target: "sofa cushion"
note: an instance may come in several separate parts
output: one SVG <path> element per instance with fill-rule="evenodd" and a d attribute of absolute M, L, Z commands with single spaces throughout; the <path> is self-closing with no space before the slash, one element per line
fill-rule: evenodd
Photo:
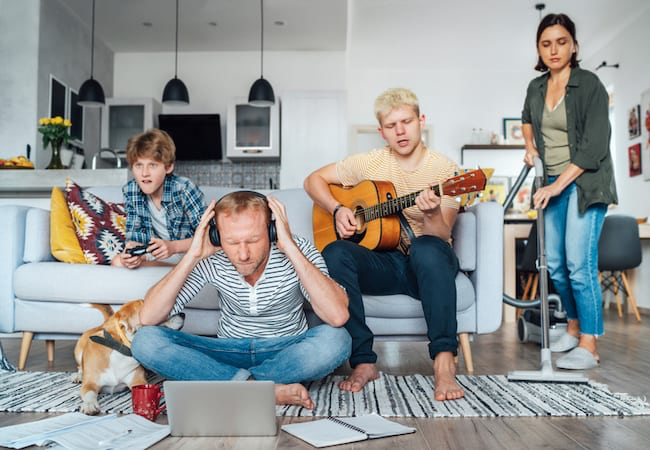
<path fill-rule="evenodd" d="M 169 271 L 170 267 L 153 266 L 141 267 L 135 270 L 102 265 L 72 264 L 62 264 L 58 262 L 28 263 L 21 265 L 14 273 L 15 297 L 25 300 L 36 300 L 44 302 L 61 302 L 82 303 L 89 302 L 119 304 L 144 297 L 148 289 L 159 281 Z M 188 307 L 203 309 L 219 309 L 219 298 L 213 287 L 206 285 L 188 305 Z M 61 282 L 61 280 L 73 280 L 73 282 Z"/>
<path fill-rule="evenodd" d="M 476 268 L 476 240 L 477 232 L 475 215 L 470 213 L 460 213 L 457 217 L 452 233 L 453 239 L 453 248 L 459 260 L 459 266 L 461 271 L 474 271 Z"/>
<path fill-rule="evenodd" d="M 373 295 L 362 295 L 366 317 L 387 318 L 415 318 L 423 316 L 422 306 L 420 301 L 409 296 L 401 294 L 396 295 L 377 296 Z M 465 274 L 459 273 L 456 278 L 457 302 L 457 312 L 463 311 L 473 306 L 476 297 L 472 283 Z"/>
<path fill-rule="evenodd" d="M 77 184 L 67 179 L 65 191 L 69 209 L 75 228 L 79 243 L 82 249 L 87 263 L 92 264 L 110 264 L 113 258 L 121 253 L 124 247 L 126 219 L 123 205 L 107 202 L 77 185 Z"/>
<path fill-rule="evenodd" d="M 77 237 L 74 226 L 64 194 L 56 185 L 52 190 L 50 205 L 50 249 L 53 256 L 60 261 L 70 263 L 85 263 L 86 261 Z"/>
<path fill-rule="evenodd" d="M 49 229 L 49 211 L 38 208 L 32 208 L 28 210 L 25 219 L 25 244 L 23 257 L 23 261 L 28 262 L 49 261 L 53 260 L 50 250 L 49 242 L 50 238 Z"/>

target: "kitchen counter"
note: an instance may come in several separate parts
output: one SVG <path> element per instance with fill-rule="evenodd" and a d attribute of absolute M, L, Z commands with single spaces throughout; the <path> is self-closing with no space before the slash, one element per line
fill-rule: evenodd
<path fill-rule="evenodd" d="M 120 169 L 99 169 L 95 170 L 83 169 L 37 170 L 18 169 L 14 170 L 0 170 L 0 198 L 49 198 L 53 186 L 64 187 L 67 176 L 82 187 L 93 186 L 124 185 L 131 178 L 130 171 L 126 168 Z"/>

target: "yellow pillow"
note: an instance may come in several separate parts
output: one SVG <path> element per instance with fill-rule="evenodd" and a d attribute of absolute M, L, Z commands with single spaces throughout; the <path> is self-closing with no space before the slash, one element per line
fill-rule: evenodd
<path fill-rule="evenodd" d="M 50 221 L 50 242 L 52 255 L 59 261 L 70 263 L 86 263 L 83 252 L 79 243 L 64 194 L 58 187 L 53 187 L 51 196 Z"/>

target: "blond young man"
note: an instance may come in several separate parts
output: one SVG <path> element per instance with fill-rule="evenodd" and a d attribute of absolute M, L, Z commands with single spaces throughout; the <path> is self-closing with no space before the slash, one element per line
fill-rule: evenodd
<path fill-rule="evenodd" d="M 122 187 L 126 214 L 126 235 L 127 241 L 124 252 L 112 260 L 112 265 L 133 269 L 143 265 L 176 264 L 180 259 L 181 255 L 189 249 L 194 232 L 205 209 L 205 203 L 202 191 L 188 179 L 173 175 L 175 156 L 175 144 L 167 133 L 158 129 L 151 129 L 128 140 L 126 159 L 135 177 Z M 127 250 L 137 246 L 146 246 L 147 254 L 135 255 L 128 254 Z"/>
<path fill-rule="evenodd" d="M 378 378 L 379 374 L 375 363 L 378 356 L 372 351 L 373 334 L 366 324 L 361 293 L 380 295 L 406 294 L 421 300 L 428 331 L 430 356 L 433 360 L 435 380 L 435 399 L 440 401 L 460 398 L 465 394 L 455 380 L 456 368 L 454 358 L 457 352 L 456 296 L 455 279 L 458 269 L 458 261 L 448 242 L 458 209 L 458 203 L 451 197 L 439 197 L 427 188 L 415 199 L 416 206 L 402 211 L 416 238 L 411 241 L 402 229 L 401 251 L 373 252 L 344 238 L 352 236 L 357 225 L 353 212 L 338 203 L 328 188 L 328 184 L 351 186 L 368 179 L 390 181 L 395 185 L 397 195 L 401 196 L 444 181 L 455 174 L 458 166 L 444 156 L 429 150 L 421 140 L 421 132 L 426 118 L 420 114 L 417 96 L 407 89 L 389 89 L 380 95 L 375 102 L 375 114 L 379 123 L 378 131 L 387 143 L 386 147 L 350 157 L 323 167 L 307 177 L 304 184 L 305 189 L 316 203 L 334 215 L 338 234 L 344 239 L 333 242 L 324 249 L 323 254 L 332 278 L 345 288 L 349 297 L 350 318 L 345 325 L 352 338 L 352 354 L 349 361 L 354 372 L 340 384 L 340 388 L 355 392 L 361 390 L 367 382 Z"/>

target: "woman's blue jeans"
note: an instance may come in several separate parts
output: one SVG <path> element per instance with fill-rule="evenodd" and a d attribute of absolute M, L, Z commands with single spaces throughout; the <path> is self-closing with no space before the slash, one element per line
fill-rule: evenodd
<path fill-rule="evenodd" d="M 131 349 L 134 357 L 145 367 L 170 380 L 246 380 L 251 377 L 256 380 L 269 380 L 279 383 L 285 384 L 316 380 L 323 378 L 344 362 L 350 355 L 351 339 L 345 328 L 335 328 L 328 325 L 318 325 L 299 335 L 283 337 L 263 338 L 218 338 L 198 336 L 159 326 L 146 326 L 139 329 L 132 342 Z"/>
<path fill-rule="evenodd" d="M 552 281 L 561 299 L 569 319 L 578 319 L 581 333 L 598 336 L 603 334 L 602 294 L 598 276 L 598 244 L 607 208 L 606 204 L 596 204 L 589 207 L 584 214 L 580 214 L 578 208 L 578 195 L 575 183 L 571 183 L 557 196 L 550 199 L 544 215 L 547 263 Z M 552 183 L 554 177 L 548 177 Z"/>

